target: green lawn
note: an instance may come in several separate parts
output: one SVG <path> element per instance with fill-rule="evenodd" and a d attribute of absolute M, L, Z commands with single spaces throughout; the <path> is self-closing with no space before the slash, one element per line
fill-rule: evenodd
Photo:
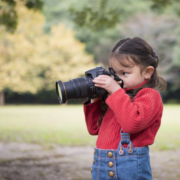
<path fill-rule="evenodd" d="M 155 142 L 151 147 L 158 150 L 179 150 L 180 148 L 180 105 L 164 105 L 164 109 L 163 113 L 162 122 L 161 126 L 158 132 L 156 137 Z"/>
<path fill-rule="evenodd" d="M 25 106 L 8 106 L 0 107 L 0 140 L 6 142 L 13 141 L 24 142 L 37 143 L 45 145 L 59 144 L 64 145 L 88 145 L 95 146 L 96 136 L 92 136 L 88 134 L 84 118 L 83 109 L 82 105 L 50 105 L 41 105 L 29 106 L 23 105 Z M 180 105 L 164 105 L 164 112 L 162 121 L 162 125 L 157 135 L 155 142 L 153 146 L 150 147 L 155 150 L 159 150 L 180 149 L 180 120 L 179 116 L 180 112 Z"/>

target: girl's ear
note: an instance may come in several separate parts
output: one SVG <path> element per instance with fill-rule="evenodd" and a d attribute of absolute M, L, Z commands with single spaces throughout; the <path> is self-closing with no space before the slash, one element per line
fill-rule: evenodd
<path fill-rule="evenodd" d="M 144 79 L 148 80 L 152 78 L 151 77 L 154 72 L 154 67 L 153 66 L 150 66 L 146 67 L 143 73 Z"/>

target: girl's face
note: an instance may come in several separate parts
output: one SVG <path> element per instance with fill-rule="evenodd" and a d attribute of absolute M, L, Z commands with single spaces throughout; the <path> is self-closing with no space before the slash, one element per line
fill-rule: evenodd
<path fill-rule="evenodd" d="M 139 66 L 134 64 L 132 59 L 131 58 L 132 63 L 127 60 L 123 60 L 123 62 L 125 62 L 128 66 L 129 67 L 122 66 L 119 62 L 118 60 L 114 59 L 112 59 L 111 62 L 111 67 L 116 71 L 116 75 L 121 79 L 123 80 L 124 84 L 123 88 L 132 88 L 137 86 L 141 84 L 145 79 L 145 71 L 141 72 L 141 70 Z"/>

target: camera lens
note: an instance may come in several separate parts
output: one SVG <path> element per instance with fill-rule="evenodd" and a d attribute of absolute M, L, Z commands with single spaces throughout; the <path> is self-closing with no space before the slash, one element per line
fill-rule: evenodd
<path fill-rule="evenodd" d="M 60 98 L 63 102 L 62 94 L 59 84 L 58 86 L 58 93 L 60 97 Z"/>
<path fill-rule="evenodd" d="M 57 83 L 56 81 L 56 91 L 58 98 L 59 102 L 61 103 L 65 103 L 67 98 L 66 91 L 65 87 L 62 81 L 58 81 Z"/>
<path fill-rule="evenodd" d="M 72 80 L 66 82 L 58 81 L 56 83 L 56 92 L 58 96 L 58 99 L 60 103 L 66 103 L 67 100 L 72 99 L 78 99 L 88 97 L 94 94 L 95 89 L 94 84 L 92 81 L 92 78 L 88 77 L 83 77 L 81 78 L 72 79 Z"/>

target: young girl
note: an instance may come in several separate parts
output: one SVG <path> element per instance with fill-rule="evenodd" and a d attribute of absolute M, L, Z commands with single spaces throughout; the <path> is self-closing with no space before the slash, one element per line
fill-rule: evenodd
<path fill-rule="evenodd" d="M 115 81 L 112 77 L 105 75 L 101 75 L 94 79 L 95 86 L 105 89 L 109 94 L 105 100 L 103 97 L 88 100 L 83 103 L 85 118 L 88 130 L 91 135 L 98 135 L 96 143 L 96 148 L 94 148 L 94 157 L 91 172 L 93 180 L 109 180 L 113 179 L 120 180 L 152 180 L 152 174 L 150 165 L 149 150 L 148 146 L 153 144 L 156 134 L 160 126 L 163 109 L 163 105 L 159 91 L 166 89 L 166 82 L 157 74 L 158 57 L 150 45 L 143 39 L 136 37 L 121 40 L 116 44 L 109 56 L 109 66 L 115 70 L 116 74 L 124 83 L 123 89 L 120 85 L 122 82 Z"/>

